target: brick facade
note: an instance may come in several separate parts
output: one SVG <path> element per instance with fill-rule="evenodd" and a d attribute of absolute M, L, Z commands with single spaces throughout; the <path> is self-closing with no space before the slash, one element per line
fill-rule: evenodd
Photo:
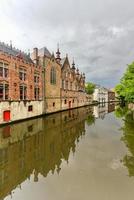
<path fill-rule="evenodd" d="M 113 101 L 115 101 L 115 92 L 109 90 L 108 93 L 108 102 Z"/>
<path fill-rule="evenodd" d="M 42 91 L 42 67 L 38 65 L 35 65 L 29 56 L 9 46 L 2 43 L 2 45 L 0 42 L 0 123 L 22 119 L 23 119 L 35 116 L 42 114 L 42 100 L 43 96 Z"/>
<path fill-rule="evenodd" d="M 26 54 L 7 45 L 0 43 L 0 123 L 19 120 L 37 116 L 42 114 L 51 113 L 63 110 L 84 106 L 88 103 L 89 98 L 85 91 L 85 74 L 80 74 L 78 69 L 75 69 L 75 64 L 74 61 L 71 67 L 68 57 L 61 59 L 59 49 L 57 50 L 56 55 L 50 53 L 45 47 L 38 50 L 38 48 L 34 48 L 33 52 L 31 56 Z"/>
<path fill-rule="evenodd" d="M 36 66 L 35 64 L 26 62 L 23 58 L 18 58 L 17 56 L 15 57 L 2 52 L 0 52 L 0 61 L 1 65 L 0 68 L 4 68 L 2 66 L 3 63 L 3 66 L 6 65 L 8 71 L 6 76 L 7 77 L 0 75 L 0 84 L 2 84 L 6 83 L 8 86 L 8 91 L 7 98 L 2 98 L 2 94 L 0 97 L 1 97 L 0 100 L 9 100 L 16 101 L 21 100 L 20 95 L 20 87 L 21 85 L 25 85 L 26 87 L 26 97 L 22 100 L 36 100 L 34 92 L 36 87 L 39 88 L 39 95 L 38 100 L 40 99 L 41 101 L 42 97 L 42 70 L 41 66 Z M 38 78 L 37 82 L 36 83 L 34 79 L 36 75 Z M 26 77 L 23 77 L 23 71 L 25 75 L 24 76 Z M 22 77 L 21 75 L 22 72 Z"/>
<path fill-rule="evenodd" d="M 87 101 L 85 90 L 85 74 L 80 74 L 78 68 L 76 70 L 74 60 L 71 67 L 69 61 L 68 56 L 65 57 L 67 58 L 62 59 L 61 62 L 61 99 L 62 109 L 68 109 L 76 107 L 79 107 L 85 105 Z"/>

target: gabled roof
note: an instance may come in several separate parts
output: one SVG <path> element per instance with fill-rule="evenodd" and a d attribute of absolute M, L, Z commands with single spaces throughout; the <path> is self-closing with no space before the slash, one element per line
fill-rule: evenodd
<path fill-rule="evenodd" d="M 20 51 L 19 49 L 13 48 L 11 47 L 13 46 L 10 46 L 4 43 L 0 42 L 0 51 L 1 51 L 8 54 L 13 56 L 17 56 L 21 54 L 21 56 L 26 62 L 33 63 L 32 58 L 31 60 L 30 56 L 25 53 Z"/>
<path fill-rule="evenodd" d="M 63 66 L 65 62 L 66 58 L 67 57 L 61 59 L 61 65 Z"/>
<path fill-rule="evenodd" d="M 51 57 L 51 52 L 50 54 L 49 50 L 45 47 L 42 48 L 38 50 L 38 55 L 40 56 L 44 56 Z"/>
<path fill-rule="evenodd" d="M 70 65 L 68 57 L 66 56 L 65 58 L 61 59 L 61 61 L 62 69 L 64 67 L 65 63 L 69 65 L 70 68 Z"/>

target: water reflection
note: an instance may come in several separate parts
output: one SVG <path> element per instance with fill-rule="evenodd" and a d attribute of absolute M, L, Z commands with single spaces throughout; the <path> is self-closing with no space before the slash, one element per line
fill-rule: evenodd
<path fill-rule="evenodd" d="M 44 118 L 39 118 L 19 123 L 6 126 L 0 128 L 0 199 L 4 199 L 6 196 L 11 195 L 15 188 L 21 188 L 21 184 L 26 180 L 31 178 L 32 175 L 34 182 L 39 182 L 39 175 L 42 175 L 43 177 L 47 177 L 49 173 L 56 174 L 60 174 L 61 170 L 61 165 L 63 161 L 69 162 L 69 158 L 70 154 L 75 154 L 76 148 L 80 140 L 85 134 L 86 125 L 88 126 L 95 125 L 97 118 L 103 119 L 108 113 L 113 112 L 115 108 L 115 104 L 100 104 L 99 106 L 82 108 L 76 109 L 69 111 L 63 112 L 56 114 L 50 115 Z"/>
<path fill-rule="evenodd" d="M 127 167 L 129 174 L 130 178 L 132 176 L 134 176 L 134 110 L 128 109 L 127 105 L 126 107 L 117 107 L 116 112 L 116 116 L 118 117 L 122 117 L 124 122 L 124 124 L 122 128 L 121 129 L 123 133 L 123 135 L 122 139 L 124 142 L 129 151 L 127 155 L 124 156 L 123 161 L 124 165 Z"/>
<path fill-rule="evenodd" d="M 104 119 L 106 115 L 107 114 L 113 112 L 115 109 L 115 104 L 113 103 L 108 103 L 110 104 L 106 103 L 102 103 L 97 106 L 94 106 L 94 115 L 97 120 L 99 118 Z"/>
<path fill-rule="evenodd" d="M 95 123 L 95 119 L 93 115 L 93 107 L 88 107 L 86 108 L 82 108 L 56 114 L 51 115 L 45 118 L 40 118 L 31 120 L 24 122 L 11 125 L 0 128 L 0 199 L 5 198 L 8 194 L 12 195 L 12 191 L 17 187 L 21 188 L 21 183 L 23 182 L 32 175 L 34 175 L 34 181 L 37 182 L 39 178 L 39 174 L 43 175 L 45 178 L 49 172 L 56 173 L 60 174 L 62 160 L 68 161 L 70 152 L 75 153 L 75 150 L 80 137 L 82 137 L 85 133 L 85 120 L 87 119 L 89 125 Z"/>

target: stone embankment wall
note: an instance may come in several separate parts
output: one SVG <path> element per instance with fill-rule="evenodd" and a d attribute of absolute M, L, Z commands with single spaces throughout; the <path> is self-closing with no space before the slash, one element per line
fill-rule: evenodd
<path fill-rule="evenodd" d="M 5 102 L 0 102 L 0 124 L 9 122 L 14 121 L 25 119 L 41 115 L 43 114 L 43 102 L 41 101 L 12 101 L 14 102 L 7 101 L 3 101 Z"/>

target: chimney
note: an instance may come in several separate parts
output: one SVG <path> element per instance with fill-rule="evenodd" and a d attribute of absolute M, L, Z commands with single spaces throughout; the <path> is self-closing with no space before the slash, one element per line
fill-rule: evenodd
<path fill-rule="evenodd" d="M 36 65 L 38 64 L 38 48 L 34 48 L 33 51 L 33 60 Z"/>

